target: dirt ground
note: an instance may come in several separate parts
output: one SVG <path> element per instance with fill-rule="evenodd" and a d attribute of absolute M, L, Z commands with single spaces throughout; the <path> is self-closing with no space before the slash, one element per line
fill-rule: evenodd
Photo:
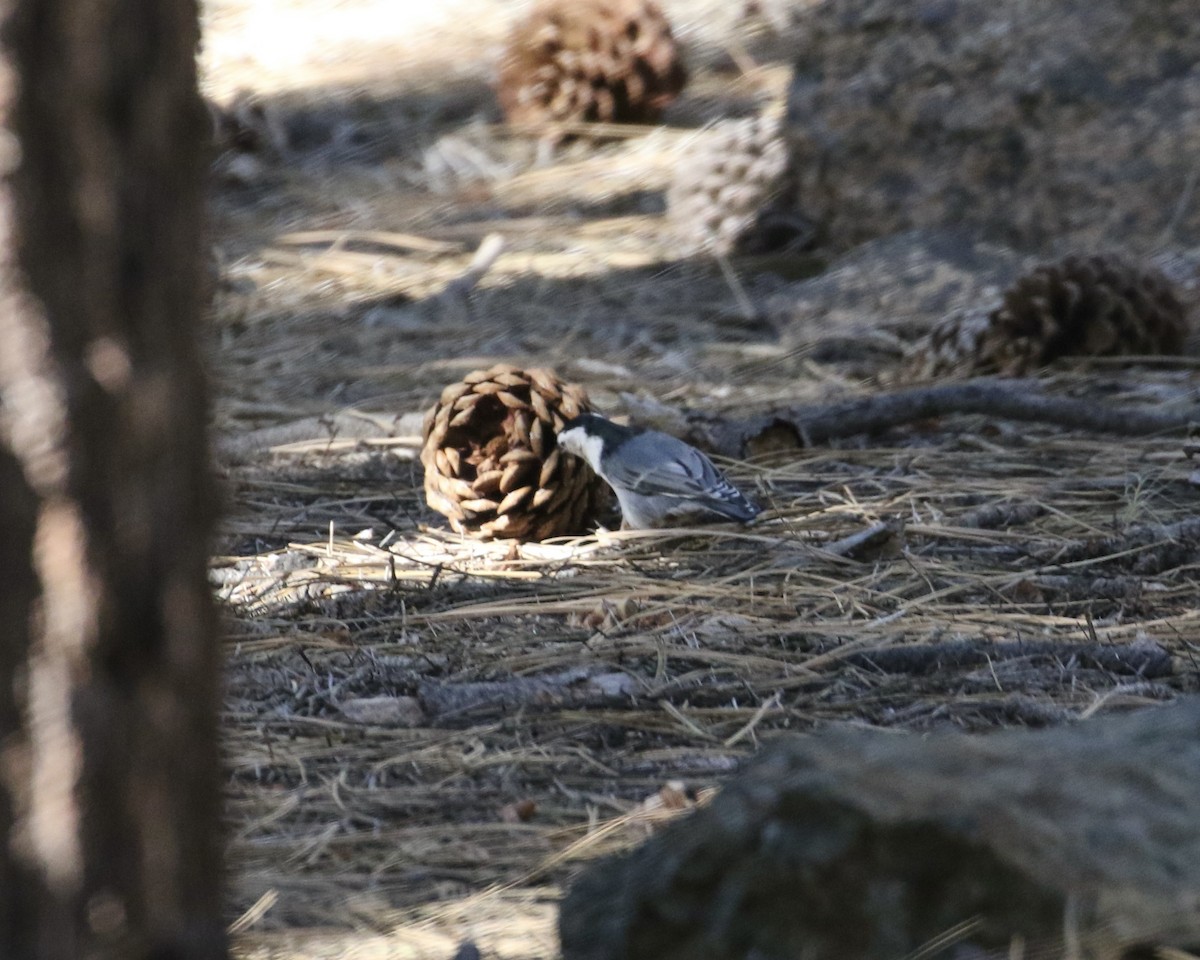
<path fill-rule="evenodd" d="M 488 957 L 555 956 L 554 910 L 559 892 L 586 859 L 633 843 L 704 795 L 767 738 L 839 722 L 908 731 L 1050 724 L 1167 700 L 1196 683 L 1200 629 L 1195 546 L 1171 539 L 1195 513 L 1197 483 L 1180 437 L 1121 439 L 981 417 L 958 417 L 726 466 L 768 509 L 748 529 L 605 534 L 520 548 L 461 540 L 425 505 L 417 456 L 420 415 L 449 382 L 496 361 L 549 367 L 586 387 L 601 410 L 624 414 L 632 397 L 720 412 L 873 391 L 857 364 L 813 342 L 784 344 L 757 305 L 788 290 L 778 272 L 678 258 L 662 223 L 663 193 L 674 151 L 709 119 L 750 113 L 786 65 L 786 42 L 771 17 L 737 18 L 737 4 L 668 2 L 695 76 L 662 127 L 572 143 L 547 160 L 531 140 L 501 129 L 488 78 L 506 28 L 527 4 L 501 1 L 213 0 L 205 6 L 204 92 L 247 119 L 255 149 L 218 160 L 213 239 L 217 292 L 211 341 L 216 430 L 228 509 L 212 572 L 226 611 L 227 695 L 224 717 L 230 845 L 230 913 L 240 957 L 446 957 L 469 939 Z M 1064 367 L 1052 375 L 1063 390 L 1105 403 L 1195 400 L 1197 363 L 1186 357 L 1165 367 Z M 487 235 L 503 237 L 504 252 L 469 296 L 447 291 Z M 872 554 L 851 557 L 822 548 L 879 520 L 904 528 Z M 358 415 L 386 425 L 368 442 L 335 427 Z M 882 651 L 941 645 L 922 665 L 887 660 Z"/>

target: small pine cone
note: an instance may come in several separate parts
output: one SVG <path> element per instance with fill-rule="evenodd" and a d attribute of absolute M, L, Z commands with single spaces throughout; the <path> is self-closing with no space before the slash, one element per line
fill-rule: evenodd
<path fill-rule="evenodd" d="M 1096 255 L 1087 257 L 1071 256 L 1056 264 L 1039 266 L 1005 291 L 1002 304 L 993 314 L 988 332 L 980 339 L 977 368 L 1010 376 L 1023 374 L 1065 355 L 1093 356 L 1171 354 L 1181 351 L 1187 331 L 1186 313 L 1169 280 L 1158 269 L 1137 267 L 1117 257 Z"/>
<path fill-rule="evenodd" d="M 564 383 L 547 370 L 498 365 L 488 370 L 472 372 L 460 382 L 447 387 L 426 417 L 421 461 L 425 470 L 425 493 L 430 507 L 446 516 L 455 531 L 486 539 L 501 538 L 529 541 L 585 533 L 607 502 L 607 489 L 580 458 L 559 455 L 555 438 L 563 423 L 590 408 L 583 388 Z"/>
<path fill-rule="evenodd" d="M 992 313 L 987 309 L 969 309 L 954 311 L 938 322 L 918 344 L 914 352 L 907 358 L 897 379 L 901 382 L 946 379 L 973 375 L 979 354 L 981 341 L 990 328 Z"/>
<path fill-rule="evenodd" d="M 791 169 L 781 116 L 775 111 L 750 119 L 721 121 L 698 133 L 679 156 L 667 194 L 668 219 L 675 238 L 686 255 L 707 251 L 720 254 L 757 253 L 774 248 L 791 239 L 778 234 L 802 232 L 799 217 L 788 212 L 782 202 L 790 199 Z"/>
<path fill-rule="evenodd" d="M 1058 263 L 1039 266 L 1010 286 L 997 306 L 950 315 L 938 324 L 908 361 L 901 379 L 926 379 L 985 374 L 1021 377 L 1065 355 L 1095 356 L 1173 354 L 1182 351 L 1187 333 L 1187 313 L 1166 276 L 1156 269 L 1135 267 L 1115 256 L 1069 257 Z"/>
<path fill-rule="evenodd" d="M 666 17 L 652 0 L 543 0 L 512 31 L 501 67 L 496 90 L 507 121 L 514 124 L 550 121 L 578 121 L 628 123 L 656 123 L 664 107 L 674 100 L 686 81 L 686 73 Z"/>

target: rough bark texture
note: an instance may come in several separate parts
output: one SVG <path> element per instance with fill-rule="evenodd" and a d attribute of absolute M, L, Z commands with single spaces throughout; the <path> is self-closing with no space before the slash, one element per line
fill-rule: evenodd
<path fill-rule="evenodd" d="M 779 742 L 725 788 L 712 804 L 670 827 L 635 852 L 590 867 L 569 892 L 560 915 L 565 960 L 689 960 L 804 957 L 809 960 L 901 957 L 960 924 L 958 953 L 937 955 L 978 956 L 971 948 L 1007 950 L 1011 937 L 1022 937 L 1033 955 L 1046 946 L 1072 956 L 1119 957 L 1147 944 L 1195 949 L 1200 936 L 1200 700 L 1048 732 L 921 738 L 851 731 Z"/>
<path fill-rule="evenodd" d="M 1064 0 L 1034 4 L 1021 0 L 831 0 L 806 9 L 799 17 L 789 117 L 800 181 L 799 204 L 823 229 L 823 237 L 835 250 L 914 227 L 962 224 L 1019 249 L 1053 253 L 1101 249 L 1118 243 L 1129 252 L 1144 253 L 1163 243 L 1200 244 L 1200 208 L 1195 195 L 1195 157 L 1200 146 L 1200 23 L 1193 0 Z"/>
<path fill-rule="evenodd" d="M 31 561 L 36 503 L 17 462 L 6 449 L 0 446 L 0 574 L 4 578 L 0 596 L 0 622 L 3 626 L 3 639 L 0 643 L 0 775 L 6 788 L 24 774 L 28 763 L 26 752 L 17 734 L 22 725 L 20 713 L 23 704 L 17 688 L 17 678 L 28 654 L 30 619 L 29 602 L 38 589 Z M 11 949 L 11 957 L 23 956 L 29 944 L 25 938 L 16 936 L 34 906 L 32 875 L 28 867 L 0 850 L 0 941 Z M 14 790 L 0 788 L 0 823 L 11 824 L 15 815 Z"/>
<path fill-rule="evenodd" d="M 0 110 L 5 128 L 0 145 L 0 479 L 5 516 L 3 612 L 6 634 L 0 720 L 4 724 L 5 836 L 0 846 L 3 911 L 0 956 L 218 958 L 225 952 L 220 912 L 219 778 L 216 736 L 217 654 L 204 567 L 215 500 L 207 465 L 204 386 L 194 341 L 200 313 L 205 112 L 196 90 L 197 11 L 194 0 L 19 0 L 1 5 Z"/>
<path fill-rule="evenodd" d="M 1094 397 L 1053 396 L 1035 379 L 1005 379 L 982 377 L 964 382 L 915 387 L 817 405 L 782 407 L 744 417 L 729 418 L 704 411 L 679 411 L 669 407 L 647 408 L 636 416 L 639 423 L 672 433 L 703 449 L 737 459 L 776 451 L 807 447 L 864 433 L 868 434 L 930 418 L 962 414 L 980 414 L 994 418 L 1043 423 L 1122 436 L 1143 436 L 1158 433 L 1185 432 L 1196 419 L 1193 406 L 1101 403 Z"/>

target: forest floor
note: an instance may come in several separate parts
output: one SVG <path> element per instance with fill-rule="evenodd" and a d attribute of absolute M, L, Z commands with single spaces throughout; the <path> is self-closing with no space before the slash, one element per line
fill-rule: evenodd
<path fill-rule="evenodd" d="M 556 898 L 586 859 L 631 845 L 699 800 L 768 738 L 839 722 L 906 732 L 1050 724 L 1167 700 L 1199 685 L 1200 591 L 1194 547 L 1172 537 L 1196 513 L 1197 479 L 1180 436 L 1118 438 L 978 416 L 948 418 L 725 466 L 769 510 L 749 529 L 596 535 L 523 547 L 460 539 L 425 505 L 418 454 L 420 417 L 447 384 L 497 361 L 550 368 L 587 388 L 599 409 L 620 415 L 633 397 L 727 414 L 781 402 L 815 402 L 876 391 L 861 365 L 825 348 L 836 328 L 785 342 L 757 304 L 787 293 L 788 281 L 752 266 L 678 258 L 663 223 L 663 193 L 674 152 L 708 120 L 749 113 L 786 66 L 786 43 L 769 20 L 737 20 L 733 3 L 665 3 L 688 50 L 694 80 L 661 126 L 572 142 L 547 161 L 532 140 L 499 127 L 489 76 L 507 27 L 526 4 L 502 1 L 212 0 L 205 7 L 204 90 L 213 102 L 236 109 L 259 138 L 253 149 L 218 160 L 213 239 L 218 275 L 211 344 L 216 432 L 228 509 L 212 570 L 224 608 L 227 693 L 223 718 L 230 841 L 229 916 L 239 957 L 451 957 L 469 939 L 488 957 L 554 957 Z M 1197 362 L 1154 367 L 1060 367 L 1052 376 L 1060 389 L 1104 403 L 1196 401 Z M 446 291 L 490 234 L 504 238 L 503 254 L 468 296 Z M 893 522 L 891 542 L 864 557 L 823 549 L 877 521 Z M 329 424 L 350 414 L 389 423 L 375 442 L 336 435 Z M 887 654 L 918 646 L 935 652 L 925 659 Z"/>

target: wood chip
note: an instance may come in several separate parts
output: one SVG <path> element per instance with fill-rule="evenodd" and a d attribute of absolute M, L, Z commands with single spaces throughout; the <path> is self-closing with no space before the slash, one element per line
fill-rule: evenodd
<path fill-rule="evenodd" d="M 409 727 L 423 725 L 426 721 L 426 716 L 418 698 L 405 696 L 379 696 L 354 699 L 343 702 L 340 707 L 342 714 L 352 722 L 373 725 L 383 725 Z"/>

